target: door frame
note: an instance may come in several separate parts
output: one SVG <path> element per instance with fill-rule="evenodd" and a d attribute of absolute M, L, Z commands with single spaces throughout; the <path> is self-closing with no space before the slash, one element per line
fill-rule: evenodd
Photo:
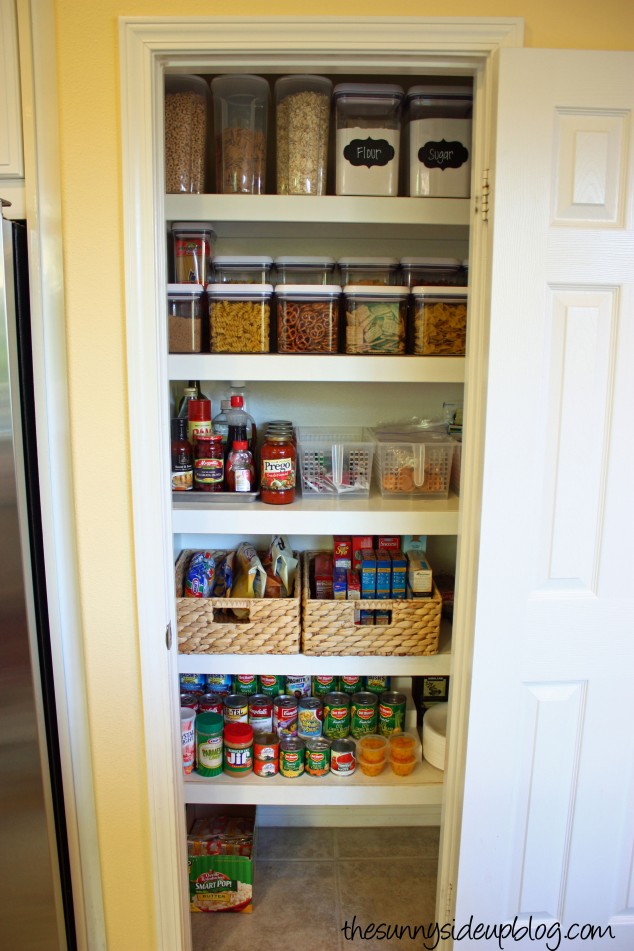
<path fill-rule="evenodd" d="M 162 951 L 191 948 L 184 856 L 184 817 L 180 757 L 180 732 L 172 702 L 172 686 L 177 678 L 176 645 L 164 650 L 166 627 L 176 628 L 170 589 L 172 554 L 170 500 L 161 476 L 169 449 L 164 421 L 168 419 L 167 395 L 160 392 L 166 366 L 164 320 L 165 254 L 162 138 L 163 116 L 163 71 L 168 67 L 192 70 L 208 66 L 212 57 L 219 68 L 269 71 L 348 72 L 449 73 L 473 76 L 476 111 L 473 151 L 474 181 L 481 182 L 493 148 L 496 51 L 503 46 L 523 46 L 523 18 L 254 17 L 138 18 L 119 18 L 121 87 L 123 209 L 131 471 L 144 472 L 144 478 L 133 480 L 133 512 L 135 556 L 145 575 L 163 582 L 163 596 L 156 597 L 157 586 L 137 585 L 137 613 L 142 682 L 157 946 Z M 479 188 L 473 203 L 470 271 L 474 290 L 471 297 L 463 478 L 457 564 L 469 565 L 457 599 L 452 667 L 455 687 L 452 693 L 447 774 L 443 806 L 436 920 L 452 921 L 458 866 L 473 640 L 482 476 L 488 342 L 488 287 L 490 237 L 482 212 L 482 196 Z M 165 402 L 158 420 L 157 400 Z"/>

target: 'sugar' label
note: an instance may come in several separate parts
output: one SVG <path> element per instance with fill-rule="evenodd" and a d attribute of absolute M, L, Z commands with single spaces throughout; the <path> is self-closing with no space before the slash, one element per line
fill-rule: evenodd
<path fill-rule="evenodd" d="M 395 148 L 385 139 L 373 139 L 369 137 L 365 139 L 354 139 L 346 145 L 343 151 L 344 158 L 353 166 L 365 166 L 369 168 L 375 166 L 385 166 L 395 158 Z"/>
<path fill-rule="evenodd" d="M 454 141 L 448 142 L 444 139 L 438 141 L 428 141 L 418 150 L 418 160 L 429 169 L 435 168 L 443 170 L 460 168 L 469 159 L 469 151 L 460 141 Z"/>

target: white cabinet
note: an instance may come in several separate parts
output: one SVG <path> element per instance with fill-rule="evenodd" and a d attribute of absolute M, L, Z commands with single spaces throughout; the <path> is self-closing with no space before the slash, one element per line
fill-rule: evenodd
<path fill-rule="evenodd" d="M 21 178 L 23 174 L 23 158 L 18 37 L 15 4 L 14 0 L 0 0 L 0 74 L 2 81 L 0 85 L 0 179 Z"/>

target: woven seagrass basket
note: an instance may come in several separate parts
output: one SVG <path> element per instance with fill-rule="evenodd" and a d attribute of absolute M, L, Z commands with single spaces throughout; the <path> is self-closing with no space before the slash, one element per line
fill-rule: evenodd
<path fill-rule="evenodd" d="M 298 561 L 293 598 L 236 599 L 232 598 L 191 598 L 183 597 L 185 574 L 194 550 L 183 550 L 177 560 L 175 570 L 177 622 L 179 653 L 189 654 L 194 653 L 291 654 L 300 652 L 300 613 L 301 567 Z M 241 622 L 228 618 L 227 609 L 237 609 L 248 610 L 248 617 Z"/>
<path fill-rule="evenodd" d="M 303 567 L 302 640 L 302 651 L 309 655 L 380 655 L 403 656 L 430 655 L 438 653 L 442 599 L 435 585 L 432 598 L 418 599 L 356 600 L 321 600 L 310 597 L 310 564 L 318 552 L 305 552 Z M 391 622 L 387 625 L 360 625 L 354 623 L 355 609 L 391 611 Z"/>

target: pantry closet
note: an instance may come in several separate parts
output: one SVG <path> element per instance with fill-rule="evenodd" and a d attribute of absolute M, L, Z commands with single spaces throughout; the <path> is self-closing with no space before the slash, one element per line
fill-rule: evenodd
<path fill-rule="evenodd" d="M 184 860 L 184 803 L 255 803 L 274 810 L 281 825 L 290 804 L 309 825 L 311 809 L 327 824 L 327 809 L 342 805 L 365 807 L 368 823 L 384 824 L 391 807 L 416 824 L 442 818 L 437 919 L 450 921 L 458 909 L 492 921 L 521 912 L 560 917 L 573 828 L 569 806 L 580 761 L 582 716 L 590 672 L 567 663 L 517 668 L 505 644 L 500 612 L 518 627 L 525 623 L 509 559 L 527 568 L 511 526 L 525 513 L 515 493 L 529 492 L 537 522 L 550 504 L 551 522 L 538 551 L 556 552 L 544 579 L 535 582 L 543 623 L 553 626 L 549 604 L 564 626 L 570 600 L 600 602 L 598 546 L 589 579 L 564 537 L 575 517 L 551 483 L 542 487 L 546 504 L 531 486 L 536 474 L 574 489 L 577 460 L 566 433 L 579 434 L 580 419 L 571 405 L 584 389 L 584 372 L 593 380 L 597 406 L 583 405 L 602 428 L 594 445 L 606 446 L 621 392 L 614 395 L 618 299 L 615 288 L 627 279 L 615 264 L 607 291 L 590 287 L 570 263 L 550 272 L 545 265 L 547 300 L 555 317 L 555 343 L 548 337 L 549 385 L 539 383 L 545 331 L 538 320 L 523 363 L 517 356 L 518 328 L 508 317 L 513 291 L 495 279 L 511 267 L 509 243 L 524 255 L 538 232 L 529 226 L 530 211 L 522 207 L 527 247 L 520 246 L 508 154 L 514 146 L 512 105 L 535 60 L 500 56 L 499 47 L 522 45 L 522 21 L 403 19 L 238 20 L 204 18 L 179 21 L 121 20 L 126 292 L 135 536 L 139 572 L 138 603 L 149 785 L 152 797 L 158 948 L 190 948 Z M 163 84 L 165 72 L 204 75 L 243 71 L 273 77 L 295 72 L 404 81 L 410 86 L 423 77 L 471 79 L 474 90 L 473 191 L 471 200 L 279 196 L 163 195 Z M 165 226 L 174 220 L 212 221 L 223 242 L 222 253 L 378 253 L 470 257 L 470 280 L 467 358 L 167 355 L 165 307 Z M 233 544 L 244 537 L 264 538 L 281 531 L 300 549 L 323 546 L 326 534 L 425 534 L 437 566 L 457 570 L 455 623 L 433 657 L 287 657 L 178 655 L 173 590 L 173 555 L 184 548 Z M 447 769 L 411 784 L 329 785 L 326 798 L 319 787 L 182 781 L 178 711 L 178 671 L 261 673 L 386 673 L 405 678 L 422 673 L 452 673 Z M 370 424 L 377 418 L 436 412 L 444 400 L 465 399 L 461 492 L 442 502 L 400 503 L 377 496 L 347 505 L 301 500 L 293 506 L 198 507 L 179 500 L 173 507 L 168 480 L 170 395 L 187 380 L 248 382 L 249 411 L 263 420 L 281 415 L 298 423 L 335 422 Z M 540 95 L 548 105 L 535 118 L 534 134 L 552 133 L 553 112 L 559 125 L 538 173 L 547 180 L 576 157 L 604 174 L 597 190 L 575 161 L 569 204 L 560 181 L 553 214 L 559 226 L 548 249 L 572 238 L 588 207 L 614 243 L 632 221 L 625 197 L 630 129 L 620 76 L 604 92 L 612 106 L 603 107 L 586 83 L 578 102 L 569 87 L 558 92 L 564 105 L 550 104 L 546 82 L 555 61 L 546 57 Z M 514 762 L 513 731 L 537 752 L 537 769 L 496 770 L 515 806 L 489 806 L 501 795 L 473 756 L 484 756 L 486 727 L 480 707 L 470 710 L 470 696 L 481 702 L 494 677 L 497 656 L 505 705 L 494 719 L 507 721 L 505 754 Z M 558 863 L 540 892 L 533 852 L 544 844 L 540 812 L 527 800 L 552 796 L 553 745 L 546 731 L 574 750 L 553 793 L 558 806 L 549 828 L 559 843 Z M 483 852 L 475 813 L 491 835 L 497 821 L 516 845 L 518 858 L 498 845 L 485 860 L 490 876 L 505 882 L 508 864 L 525 884 L 497 901 L 494 887 L 483 901 L 475 868 Z M 514 411 L 532 433 L 527 417 L 535 393 L 551 440 L 534 454 L 542 464 L 550 449 L 558 460 L 555 473 L 534 468 L 513 424 Z M 610 498 L 603 471 L 595 466 L 575 497 L 581 506 Z M 580 358 L 604 317 L 612 328 L 595 366 Z M 607 137 L 614 149 L 603 165 L 598 140 Z M 547 401 L 559 384 L 560 401 L 553 416 Z M 518 531 L 533 543 L 532 526 L 524 518 Z M 586 537 L 576 531 L 577 551 L 589 552 Z M 581 238 L 586 257 L 594 234 L 586 229 Z M 596 912 L 617 907 L 613 892 Z M 495 132 L 504 147 L 495 168 Z M 576 82 L 585 70 L 569 61 Z M 516 647 L 528 659 L 530 639 Z M 531 301 L 539 314 L 544 290 Z M 612 60 L 615 74 L 631 67 Z M 504 77 L 496 94 L 499 59 Z M 632 347 L 631 331 L 619 343 Z M 528 379 L 514 380 L 524 365 Z M 535 179 L 526 187 L 534 201 Z M 467 746 L 468 723 L 476 728 Z M 157 579 L 151 590 L 140 579 Z M 597 271 L 595 286 L 607 279 Z"/>

